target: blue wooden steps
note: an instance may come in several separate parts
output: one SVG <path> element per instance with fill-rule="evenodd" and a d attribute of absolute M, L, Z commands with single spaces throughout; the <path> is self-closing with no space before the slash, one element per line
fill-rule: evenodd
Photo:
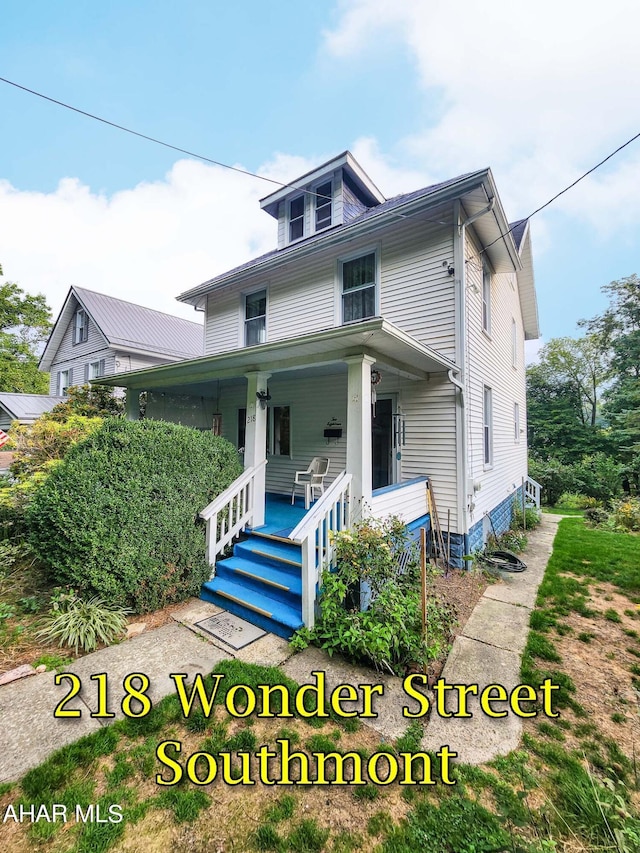
<path fill-rule="evenodd" d="M 205 583 L 201 590 L 201 598 L 211 602 L 259 627 L 288 639 L 302 626 L 301 589 L 301 550 L 299 545 L 276 537 L 252 533 L 248 538 L 235 544 L 233 556 L 216 562 L 216 575 L 212 580 Z"/>

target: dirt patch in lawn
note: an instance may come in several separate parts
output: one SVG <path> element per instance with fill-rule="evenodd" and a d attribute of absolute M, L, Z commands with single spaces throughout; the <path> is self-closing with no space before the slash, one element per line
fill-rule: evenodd
<path fill-rule="evenodd" d="M 585 709 L 586 717 L 577 717 L 570 708 L 562 711 L 562 716 L 572 724 L 572 728 L 565 731 L 567 747 L 583 750 L 590 738 L 596 738 L 601 744 L 607 740 L 614 742 L 631 761 L 636 760 L 640 747 L 640 609 L 612 585 L 600 582 L 596 588 L 591 587 L 587 605 L 596 615 L 584 617 L 573 611 L 562 619 L 561 631 L 568 633 L 559 634 L 553 631 L 548 635 L 562 659 L 558 666 L 571 677 L 576 687 L 575 699 Z M 535 734 L 537 726 L 533 721 L 527 721 L 524 728 Z M 589 725 L 598 729 L 589 734 Z"/>

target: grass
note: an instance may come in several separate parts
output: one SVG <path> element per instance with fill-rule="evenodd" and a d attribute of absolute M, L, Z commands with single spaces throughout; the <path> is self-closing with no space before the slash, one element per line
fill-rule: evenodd
<path fill-rule="evenodd" d="M 603 734 L 601 719 L 587 716 L 578 701 L 581 687 L 570 678 L 560 651 L 568 614 L 590 612 L 590 586 L 597 581 L 613 581 L 626 596 L 640 592 L 637 554 L 624 555 L 629 535 L 582 530 L 579 518 L 562 521 L 553 555 L 531 620 L 531 631 L 523 659 L 522 680 L 537 686 L 548 676 L 560 687 L 556 704 L 563 709 L 560 718 L 538 717 L 524 737 L 521 748 L 480 767 L 459 764 L 453 770 L 456 786 L 377 786 L 331 787 L 311 793 L 307 787 L 228 789 L 220 779 L 202 788 L 187 781 L 164 789 L 155 784 L 155 774 L 171 775 L 156 760 L 156 746 L 164 738 L 184 742 L 183 764 L 191 753 L 204 750 L 214 756 L 239 750 L 252 752 L 264 744 L 277 753 L 276 739 L 285 739 L 307 753 L 356 751 L 366 759 L 375 751 L 420 752 L 424 729 L 421 721 L 412 721 L 398 740 L 381 743 L 358 721 L 283 719 L 231 719 L 220 705 L 232 685 L 284 684 L 291 696 L 299 687 L 277 668 L 252 666 L 235 660 L 223 661 L 216 670 L 225 675 L 213 713 L 207 718 L 197 705 L 186 720 L 174 695 L 162 700 L 147 717 L 118 722 L 64 748 L 25 776 L 20 784 L 0 787 L 3 802 L 122 802 L 123 824 L 76 826 L 45 824 L 18 827 L 28 848 L 45 853 L 106 853 L 133 841 L 141 851 L 153 846 L 158 826 L 166 833 L 167 849 L 215 849 L 224 835 L 229 849 L 337 853 L 373 849 L 382 853 L 412 853 L 416 850 L 436 850 L 443 853 L 486 853 L 503 850 L 525 853 L 559 853 L 575 840 L 591 851 L 615 850 L 616 837 L 634 851 L 634 833 L 640 826 L 630 804 L 630 791 L 637 785 L 636 768 L 615 741 Z M 628 727 L 627 715 L 612 707 L 606 722 Z M 592 634 L 576 631 L 576 639 L 595 645 Z M 637 632 L 626 632 L 629 649 L 637 647 Z M 640 660 L 631 665 L 640 676 Z"/>

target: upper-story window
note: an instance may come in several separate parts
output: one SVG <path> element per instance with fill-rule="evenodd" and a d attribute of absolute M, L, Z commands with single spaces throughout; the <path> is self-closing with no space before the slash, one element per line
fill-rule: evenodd
<path fill-rule="evenodd" d="M 485 262 L 483 268 L 482 297 L 482 328 L 487 334 L 491 334 L 491 271 Z"/>
<path fill-rule="evenodd" d="M 332 183 L 329 181 L 316 187 L 315 192 L 315 229 L 319 230 L 332 225 Z"/>
<path fill-rule="evenodd" d="M 83 309 L 79 308 L 74 315 L 73 334 L 73 343 L 74 345 L 79 343 L 86 342 L 88 338 L 88 315 Z"/>
<path fill-rule="evenodd" d="M 266 313 L 267 291 L 264 289 L 244 296 L 244 310 L 245 346 L 252 346 L 266 342 Z"/>
<path fill-rule="evenodd" d="M 376 282 L 376 253 L 373 252 L 363 256 L 341 262 L 342 302 L 342 323 L 348 323 L 376 316 L 377 287 Z"/>
<path fill-rule="evenodd" d="M 289 241 L 291 242 L 302 237 L 304 233 L 304 224 L 305 202 L 304 195 L 292 199 L 289 203 Z"/>
<path fill-rule="evenodd" d="M 58 396 L 63 396 L 67 394 L 67 390 L 72 381 L 72 368 L 59 371 L 57 377 L 57 385 L 56 392 Z"/>
<path fill-rule="evenodd" d="M 101 359 L 98 361 L 91 362 L 85 366 L 85 382 L 89 381 L 93 381 L 105 375 L 105 359 Z"/>

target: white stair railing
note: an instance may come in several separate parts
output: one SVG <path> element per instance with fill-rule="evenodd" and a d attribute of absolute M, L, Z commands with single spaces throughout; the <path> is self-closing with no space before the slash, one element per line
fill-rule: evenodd
<path fill-rule="evenodd" d="M 206 523 L 206 556 L 209 563 L 214 566 L 217 557 L 253 520 L 256 476 L 266 464 L 266 459 L 257 465 L 244 471 L 231 485 L 198 514 Z"/>
<path fill-rule="evenodd" d="M 288 538 L 300 543 L 302 559 L 302 617 L 304 625 L 309 628 L 314 627 L 316 588 L 323 570 L 335 567 L 335 550 L 332 539 L 335 533 L 348 529 L 351 523 L 351 515 L 350 508 L 352 475 L 342 471 L 311 509 L 291 532 Z"/>
<path fill-rule="evenodd" d="M 534 480 L 530 477 L 526 477 L 524 482 L 525 496 L 525 504 L 533 505 L 538 509 L 540 509 L 541 484 Z"/>

